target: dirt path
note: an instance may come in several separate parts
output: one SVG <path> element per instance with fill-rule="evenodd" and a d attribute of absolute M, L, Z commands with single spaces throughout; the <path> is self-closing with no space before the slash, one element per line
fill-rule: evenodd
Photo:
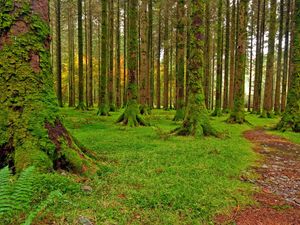
<path fill-rule="evenodd" d="M 263 129 L 257 129 L 244 132 L 244 137 L 253 143 L 255 151 L 262 155 L 263 160 L 263 164 L 253 169 L 261 176 L 255 180 L 250 180 L 246 178 L 240 178 L 248 182 L 252 182 L 261 188 L 261 192 L 254 195 L 254 198 L 258 204 L 240 211 L 236 210 L 231 216 L 218 216 L 216 220 L 218 224 L 259 225 L 300 225 L 300 146 L 296 144 L 292 143 L 285 139 L 277 136 L 268 134 Z"/>

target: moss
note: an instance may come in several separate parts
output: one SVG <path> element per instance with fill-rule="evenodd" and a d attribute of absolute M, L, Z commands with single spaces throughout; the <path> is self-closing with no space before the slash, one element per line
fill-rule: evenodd
<path fill-rule="evenodd" d="M 176 113 L 173 119 L 173 121 L 182 121 L 184 119 L 185 113 L 185 108 L 180 108 L 176 110 Z"/>
<path fill-rule="evenodd" d="M 27 1 L 23 1 L 18 6 L 10 7 L 10 1 L 5 1 L 4 6 L 4 11 L 1 6 L 0 22 L 0 31 L 5 38 L 1 51 L 0 58 L 0 85 L 2 93 L 0 97 L 0 146 L 4 146 L 9 143 L 14 151 L 12 156 L 17 173 L 30 165 L 34 165 L 41 170 L 45 171 L 53 169 L 53 163 L 59 149 L 49 137 L 45 124 L 55 125 L 55 121 L 59 121 L 57 99 L 54 92 L 52 73 L 50 61 L 49 40 L 50 30 L 48 23 L 37 15 L 31 12 L 31 7 Z M 4 14 L 11 18 L 9 25 L 3 22 Z M 3 7 L 3 0 L 0 4 Z M 62 136 L 66 139 L 68 136 Z"/>

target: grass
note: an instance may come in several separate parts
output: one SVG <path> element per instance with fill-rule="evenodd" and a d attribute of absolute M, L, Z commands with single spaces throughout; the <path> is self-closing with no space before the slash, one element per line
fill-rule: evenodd
<path fill-rule="evenodd" d="M 43 195 L 45 189 L 52 190 L 60 186 L 63 190 L 64 195 L 37 218 L 36 224 L 42 224 L 53 220 L 58 224 L 77 224 L 80 216 L 84 216 L 97 224 L 161 224 L 165 225 L 182 224 L 213 224 L 213 217 L 219 213 L 229 213 L 232 208 L 238 205 L 242 207 L 252 203 L 250 195 L 255 190 L 251 184 L 239 181 L 240 174 L 248 174 L 248 168 L 255 163 L 258 158 L 251 149 L 251 144 L 242 137 L 242 132 L 253 128 L 248 125 L 229 125 L 225 123 L 226 116 L 211 119 L 212 124 L 220 131 L 226 134 L 224 139 L 208 137 L 197 139 L 190 137 L 175 137 L 161 138 L 161 133 L 169 131 L 177 127 L 179 123 L 172 122 L 175 111 L 153 110 L 152 115 L 145 117 L 153 125 L 149 127 L 128 128 L 114 123 L 121 112 L 115 113 L 108 117 L 96 117 L 96 110 L 81 112 L 70 109 L 62 109 L 63 121 L 72 134 L 86 147 L 96 152 L 100 159 L 100 169 L 99 176 L 89 179 L 80 178 L 73 175 L 44 175 L 42 184 L 38 187 Z M 260 125 L 272 125 L 278 119 L 259 119 L 249 114 L 247 119 L 255 126 Z M 86 193 L 81 190 L 81 185 L 90 185 L 94 191 Z"/>

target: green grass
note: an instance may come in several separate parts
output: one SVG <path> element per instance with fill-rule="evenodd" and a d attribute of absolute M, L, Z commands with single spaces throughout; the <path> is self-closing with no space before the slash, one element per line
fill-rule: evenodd
<path fill-rule="evenodd" d="M 114 123 L 120 113 L 114 113 L 109 117 L 96 117 L 96 110 L 85 112 L 79 112 L 72 109 L 62 109 L 63 121 L 72 134 L 86 147 L 96 152 L 100 159 L 100 176 L 84 181 L 84 184 L 93 187 L 93 192 L 85 193 L 75 184 L 63 183 L 60 176 L 51 176 L 39 189 L 46 189 L 48 184 L 51 190 L 56 186 L 66 186 L 63 191 L 64 195 L 57 203 L 51 206 L 40 216 L 38 220 L 53 220 L 62 224 L 77 224 L 80 215 L 84 216 L 97 224 L 203 224 L 211 224 L 215 215 L 219 213 L 228 213 L 235 205 L 244 206 L 251 203 L 251 194 L 254 189 L 253 185 L 238 180 L 241 174 L 248 174 L 247 170 L 258 158 L 251 149 L 251 144 L 242 137 L 242 132 L 253 128 L 248 125 L 229 125 L 223 122 L 228 117 L 212 118 L 211 123 L 220 131 L 226 134 L 224 139 L 209 137 L 198 139 L 190 137 L 177 137 L 161 138 L 161 133 L 169 131 L 177 127 L 179 123 L 172 122 L 175 111 L 154 110 L 146 119 L 151 122 L 151 127 L 128 128 Z M 258 119 L 249 114 L 248 119 L 254 125 L 266 125 L 271 124 L 277 120 Z M 71 175 L 66 176 L 78 182 L 83 182 L 83 180 Z M 51 186 L 51 180 L 58 183 Z M 59 185 L 61 181 L 64 185 Z"/>

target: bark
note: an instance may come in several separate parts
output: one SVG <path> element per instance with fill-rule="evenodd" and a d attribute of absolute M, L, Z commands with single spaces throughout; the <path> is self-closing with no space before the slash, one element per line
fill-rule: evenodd
<path fill-rule="evenodd" d="M 250 43 L 250 57 L 249 80 L 248 100 L 248 112 L 252 111 L 251 110 L 251 104 L 252 90 L 253 72 L 253 43 L 254 25 L 254 12 L 252 11 L 251 22 L 251 26 Z M 255 10 L 254 9 L 253 5 L 255 5 L 252 2 L 252 10 Z"/>
<path fill-rule="evenodd" d="M 124 34 L 123 59 L 123 107 L 125 107 L 127 103 L 127 67 L 127 39 L 128 31 L 127 33 L 128 25 L 127 10 L 128 2 L 126 1 L 124 1 Z"/>
<path fill-rule="evenodd" d="M 294 18 L 295 20 L 294 41 L 292 44 L 291 48 L 293 48 L 292 63 L 293 68 L 291 76 L 291 86 L 288 92 L 287 101 L 286 111 L 285 111 L 281 120 L 277 126 L 277 129 L 285 131 L 290 129 L 296 132 L 300 132 L 300 75 L 300 66 L 299 62 L 300 54 L 300 0 L 295 0 L 295 14 Z"/>
<path fill-rule="evenodd" d="M 223 47 L 222 38 L 222 28 L 223 18 L 222 14 L 223 6 L 223 0 L 219 0 L 218 3 L 218 16 L 217 35 L 217 66 L 216 85 L 216 90 L 215 105 L 215 109 L 212 115 L 215 116 L 221 116 L 222 112 L 221 111 L 222 89 L 222 60 L 223 56 L 222 45 Z"/>
<path fill-rule="evenodd" d="M 157 108 L 160 109 L 161 107 L 161 84 L 160 79 L 161 81 L 160 74 L 160 65 L 161 47 L 161 10 L 160 8 L 158 14 L 159 19 L 158 28 L 158 42 L 157 57 L 157 61 L 156 78 L 157 76 L 156 83 L 156 94 Z"/>
<path fill-rule="evenodd" d="M 164 99 L 163 106 L 166 111 L 168 108 L 169 97 L 168 93 L 169 87 L 169 9 L 169 1 L 167 0 L 165 1 L 164 10 L 164 93 Z"/>
<path fill-rule="evenodd" d="M 108 89 L 109 109 L 111 111 L 116 111 L 115 94 L 114 65 L 114 0 L 109 0 L 109 34 L 108 38 L 109 40 L 109 66 L 108 79 L 108 83 L 107 87 Z"/>
<path fill-rule="evenodd" d="M 235 49 L 236 31 L 236 0 L 233 0 L 232 7 L 231 18 L 231 22 L 230 27 L 231 25 L 230 42 L 230 72 L 229 91 L 229 107 L 231 111 L 233 109 L 234 101 L 234 84 L 235 66 Z"/>
<path fill-rule="evenodd" d="M 276 12 L 277 4 L 276 0 L 271 0 L 270 5 L 270 19 L 269 30 L 268 51 L 267 59 L 266 78 L 265 82 L 264 101 L 262 117 L 268 117 L 268 118 L 272 117 L 273 111 L 272 103 L 273 93 L 273 84 L 274 64 L 275 40 L 276 30 Z"/>
<path fill-rule="evenodd" d="M 247 47 L 247 17 L 248 0 L 241 0 L 239 3 L 239 11 L 238 16 L 239 14 L 238 23 L 239 21 L 237 37 L 238 36 L 237 46 L 236 59 L 236 72 L 234 82 L 234 107 L 228 120 L 229 123 L 240 123 L 240 124 L 245 122 L 244 101 L 244 93 L 245 73 L 246 69 Z"/>
<path fill-rule="evenodd" d="M 229 79 L 229 68 L 230 50 L 230 8 L 230 0 L 227 0 L 226 3 L 226 28 L 225 47 L 225 57 L 224 74 L 224 78 L 223 105 L 223 112 L 228 112 L 229 108 L 228 105 L 229 98 L 228 94 L 229 90 L 228 91 Z"/>
<path fill-rule="evenodd" d="M 149 17 L 148 25 L 149 29 L 148 30 L 148 46 L 149 64 L 150 82 L 150 99 L 149 106 L 151 110 L 154 106 L 154 59 L 153 32 L 153 0 L 149 0 L 148 3 L 148 19 Z"/>
<path fill-rule="evenodd" d="M 61 0 L 56 0 L 56 27 L 55 25 L 56 31 L 56 62 L 57 84 L 57 93 L 58 103 L 60 107 L 63 107 L 62 96 L 62 77 L 61 68 L 62 70 L 61 61 L 61 38 Z"/>
<path fill-rule="evenodd" d="M 137 78 L 138 66 L 138 35 L 137 22 L 136 18 L 138 18 L 138 5 L 136 0 L 129 0 L 128 13 L 129 26 L 128 33 L 128 73 L 128 84 L 127 95 L 128 102 L 124 112 L 117 121 L 119 123 L 123 123 L 124 125 L 135 126 L 142 125 L 146 125 L 146 123 L 143 119 L 140 114 L 138 103 L 138 89 L 137 82 L 138 76 Z"/>
<path fill-rule="evenodd" d="M 50 62 L 50 38 L 48 4 L 48 0 L 33 1 L 26 0 L 22 1 L 1 1 L 0 6 L 2 13 L 8 20 L 0 20 L 0 87 L 2 93 L 0 97 L 0 168 L 9 165 L 12 170 L 17 173 L 30 166 L 35 166 L 39 171 L 48 172 L 54 169 L 63 169 L 82 174 L 89 174 L 97 170 L 92 161 L 78 146 L 75 140 L 65 128 L 60 120 L 57 100 L 54 90 L 53 79 Z"/>
<path fill-rule="evenodd" d="M 191 52 L 190 57 L 188 60 L 188 66 L 190 75 L 189 80 L 189 97 L 184 121 L 182 126 L 174 132 L 180 135 L 190 135 L 198 137 L 205 135 L 216 135 L 216 133 L 211 126 L 209 120 L 209 116 L 205 104 L 205 99 L 203 86 L 204 72 L 204 61 L 203 63 L 204 52 L 204 5 L 203 1 L 191 0 L 192 9 L 191 14 L 192 24 L 190 28 L 191 40 Z"/>
<path fill-rule="evenodd" d="M 87 50 L 88 54 L 87 55 L 88 61 L 87 68 L 88 66 L 87 81 L 87 107 L 93 107 L 93 59 L 93 31 L 92 12 L 92 1 L 90 0 L 88 0 L 88 14 L 87 12 L 88 18 L 88 28 L 87 33 L 88 31 Z"/>
<path fill-rule="evenodd" d="M 78 104 L 76 108 L 80 110 L 85 110 L 86 108 L 84 102 L 84 93 L 83 95 L 84 89 L 84 84 L 83 65 L 83 36 L 82 17 L 82 1 L 80 0 L 78 0 L 78 4 L 77 2 L 78 8 L 78 75 L 79 79 L 78 84 L 78 93 L 79 91 L 78 98 Z"/>
<path fill-rule="evenodd" d="M 98 107 L 99 107 L 97 115 L 105 116 L 109 115 L 108 97 L 107 94 L 107 76 L 108 54 L 107 56 L 108 50 L 108 23 L 107 19 L 108 19 L 107 13 L 108 5 L 108 0 L 101 0 L 102 5 L 102 9 L 101 30 L 101 36 L 102 34 L 101 43 L 101 57 L 102 61 L 101 66 L 101 72 L 99 100 Z"/>
<path fill-rule="evenodd" d="M 148 3 L 147 0 L 142 0 L 141 8 L 140 10 L 141 28 L 142 26 L 141 33 L 141 39 L 140 52 L 141 56 L 140 63 L 140 81 L 139 85 L 140 101 L 140 108 L 141 114 L 147 114 L 149 113 L 148 96 L 147 89 L 148 91 L 149 79 L 149 72 L 148 68 L 149 64 L 148 53 L 148 26 L 147 11 L 147 7 Z"/>
<path fill-rule="evenodd" d="M 117 0 L 117 21 L 116 34 L 117 32 L 116 39 L 116 107 L 119 108 L 120 108 L 122 103 L 121 89 L 121 56 L 120 50 L 121 52 L 121 46 L 120 27 L 120 0 Z"/>
<path fill-rule="evenodd" d="M 204 75 L 205 73 L 204 80 L 204 85 L 205 97 L 206 107 L 208 108 L 210 107 L 211 99 L 211 94 L 210 96 L 211 90 L 211 43 L 211 28 L 210 30 L 211 22 L 211 3 L 210 1 L 206 1 L 206 5 L 205 12 L 206 10 L 205 23 L 205 44 L 204 42 L 205 48 L 205 53 L 206 57 L 204 59 L 205 66 L 204 69 Z"/>
<path fill-rule="evenodd" d="M 280 99 L 280 90 L 282 74 L 282 50 L 283 32 L 283 27 L 284 19 L 283 21 L 284 7 L 284 0 L 281 0 L 280 3 L 280 7 L 279 26 L 278 44 L 277 57 L 277 66 L 276 79 L 275 96 L 274 107 L 274 111 L 276 115 L 280 114 L 281 110 Z"/>
<path fill-rule="evenodd" d="M 68 18 L 68 87 L 69 87 L 68 91 L 69 91 L 68 95 L 69 103 L 69 107 L 74 107 L 75 105 L 75 57 L 74 50 L 75 52 L 74 33 L 74 14 L 72 1 L 69 1 Z"/>
<path fill-rule="evenodd" d="M 176 112 L 175 116 L 173 120 L 175 121 L 179 121 L 184 119 L 184 110 L 185 106 L 184 91 L 184 75 L 185 65 L 184 67 L 185 59 L 184 61 L 185 53 L 185 34 L 184 30 L 185 18 L 185 10 L 184 5 L 185 7 L 185 1 L 183 0 L 178 0 L 177 3 L 178 16 L 177 23 L 177 52 L 178 62 L 176 74 L 176 95 L 177 97 Z"/>
<path fill-rule="evenodd" d="M 290 14 L 291 0 L 288 0 L 286 6 L 286 14 L 285 33 L 285 41 L 284 56 L 283 71 L 282 86 L 281 105 L 281 112 L 284 112 L 286 107 L 287 89 L 288 70 L 288 61 L 289 43 L 289 35 L 290 29 L 289 31 L 290 25 Z"/>

